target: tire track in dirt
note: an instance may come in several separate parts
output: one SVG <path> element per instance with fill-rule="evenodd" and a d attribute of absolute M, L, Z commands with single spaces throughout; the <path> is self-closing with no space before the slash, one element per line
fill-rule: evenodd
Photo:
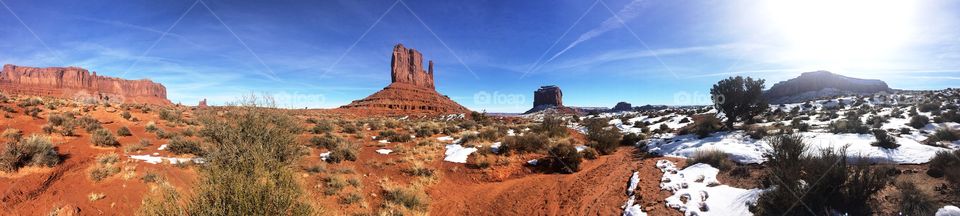
<path fill-rule="evenodd" d="M 633 171 L 641 169 L 641 160 L 634 156 L 632 147 L 621 147 L 617 153 L 582 163 L 582 170 L 573 174 L 532 174 L 525 177 L 498 182 L 479 182 L 469 179 L 461 173 L 446 173 L 440 183 L 427 192 L 433 201 L 429 210 L 432 215 L 618 215 L 622 213 L 622 206 L 627 199 L 626 184 Z M 645 185 L 640 185 L 659 192 L 660 172 L 651 166 L 650 169 L 642 169 L 642 178 L 648 178 Z M 655 193 L 644 197 L 641 203 L 646 203 L 646 200 L 661 200 L 667 196 L 660 196 Z M 674 211 L 661 211 L 662 215 L 678 214 Z"/>

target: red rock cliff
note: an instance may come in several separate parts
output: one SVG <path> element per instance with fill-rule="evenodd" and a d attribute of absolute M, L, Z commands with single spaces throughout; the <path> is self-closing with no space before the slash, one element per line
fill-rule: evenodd
<path fill-rule="evenodd" d="M 405 48 L 401 43 L 394 46 L 391 65 L 391 77 L 393 83 L 409 83 L 417 86 L 434 89 L 433 66 L 433 61 L 428 61 L 428 69 L 426 72 L 423 67 L 423 58 L 421 53 L 414 49 L 410 48 Z"/>
<path fill-rule="evenodd" d="M 85 69 L 77 67 L 49 67 L 45 68 L 27 67 L 6 64 L 0 74 L 0 91 L 17 94 L 74 98 L 90 96 L 108 97 L 112 100 L 127 103 L 170 104 L 166 97 L 166 88 L 161 84 L 146 80 L 128 80 L 97 75 L 96 71 L 92 73 Z"/>

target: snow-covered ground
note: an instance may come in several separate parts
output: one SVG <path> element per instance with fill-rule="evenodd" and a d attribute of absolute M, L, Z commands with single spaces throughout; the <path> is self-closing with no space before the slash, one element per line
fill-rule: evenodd
<path fill-rule="evenodd" d="M 678 210 L 688 215 L 751 215 L 748 205 L 754 204 L 764 190 L 758 189 L 744 189 L 721 185 L 716 176 L 720 171 L 707 164 L 695 164 L 680 171 L 672 162 L 665 160 L 659 160 L 656 165 L 664 174 L 661 180 L 660 186 L 662 190 L 670 191 L 673 195 L 665 200 L 667 206 Z"/>
<path fill-rule="evenodd" d="M 856 159 L 863 157 L 873 162 L 904 164 L 920 164 L 928 162 L 937 151 L 945 151 L 949 149 L 925 145 L 908 138 L 895 138 L 901 146 L 895 149 L 887 149 L 872 145 L 876 140 L 872 134 L 838 134 L 818 132 L 802 132 L 801 135 L 809 146 L 808 153 L 813 155 L 823 149 L 831 148 L 835 150 L 847 146 L 847 158 Z M 742 131 L 718 132 L 700 140 L 694 135 L 686 135 L 660 139 L 651 139 L 647 144 L 649 151 L 657 154 L 687 158 L 693 156 L 697 151 L 716 149 L 728 153 L 733 161 L 746 164 L 755 163 L 761 163 L 765 161 L 763 154 L 772 150 L 768 142 L 762 139 L 758 140 L 750 138 Z"/>
<path fill-rule="evenodd" d="M 635 190 L 637 189 L 639 182 L 639 172 L 634 171 L 628 182 L 626 192 L 629 197 L 625 204 L 621 207 L 625 209 L 624 210 L 623 216 L 644 216 L 648 215 L 642 210 L 642 205 L 636 203 Z"/>

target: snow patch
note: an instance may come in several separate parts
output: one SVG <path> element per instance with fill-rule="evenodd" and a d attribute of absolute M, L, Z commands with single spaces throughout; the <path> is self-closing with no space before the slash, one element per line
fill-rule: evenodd
<path fill-rule="evenodd" d="M 472 147 L 466 148 L 458 144 L 449 144 L 445 146 L 446 151 L 445 152 L 445 156 L 444 161 L 452 162 L 457 163 L 466 163 L 468 156 L 473 153 L 477 151 L 477 148 Z"/>
<path fill-rule="evenodd" d="M 455 139 L 449 136 L 444 136 L 442 137 L 438 137 L 437 140 L 440 141 L 445 142 L 449 141 L 453 141 Z"/>
<path fill-rule="evenodd" d="M 688 215 L 752 215 L 747 204 L 755 203 L 759 196 L 764 191 L 759 189 L 744 189 L 721 185 L 716 176 L 719 170 L 707 164 L 699 163 L 680 170 L 671 162 L 667 160 L 659 160 L 656 165 L 664 174 L 661 180 L 660 188 L 674 194 L 665 200 L 668 207 L 676 209 Z"/>
<path fill-rule="evenodd" d="M 387 149 L 380 149 L 376 150 L 376 152 L 383 155 L 387 155 L 393 152 L 393 150 Z"/>
<path fill-rule="evenodd" d="M 171 164 L 178 164 L 187 162 L 191 162 L 200 164 L 206 161 L 202 158 L 185 158 L 165 157 L 146 155 L 131 155 L 130 158 L 136 160 L 140 160 L 152 164 L 158 164 L 166 161 Z"/>
<path fill-rule="evenodd" d="M 331 153 L 331 152 L 328 151 L 328 152 L 321 153 L 319 156 L 321 160 L 326 161 L 328 160 Z"/>
<path fill-rule="evenodd" d="M 951 205 L 947 205 L 939 209 L 938 210 L 935 215 L 938 216 L 960 216 L 960 209 L 956 206 Z"/>

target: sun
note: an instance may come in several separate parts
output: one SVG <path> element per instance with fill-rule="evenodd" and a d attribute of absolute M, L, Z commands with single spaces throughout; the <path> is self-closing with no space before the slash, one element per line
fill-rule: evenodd
<path fill-rule="evenodd" d="M 883 60 L 897 54 L 911 38 L 916 27 L 915 16 L 918 1 L 882 0 L 807 0 L 803 1 L 766 1 L 762 7 L 765 14 L 759 22 L 765 22 L 783 46 L 781 57 L 801 62 L 813 62 L 825 65 L 847 65 L 859 62 Z"/>

